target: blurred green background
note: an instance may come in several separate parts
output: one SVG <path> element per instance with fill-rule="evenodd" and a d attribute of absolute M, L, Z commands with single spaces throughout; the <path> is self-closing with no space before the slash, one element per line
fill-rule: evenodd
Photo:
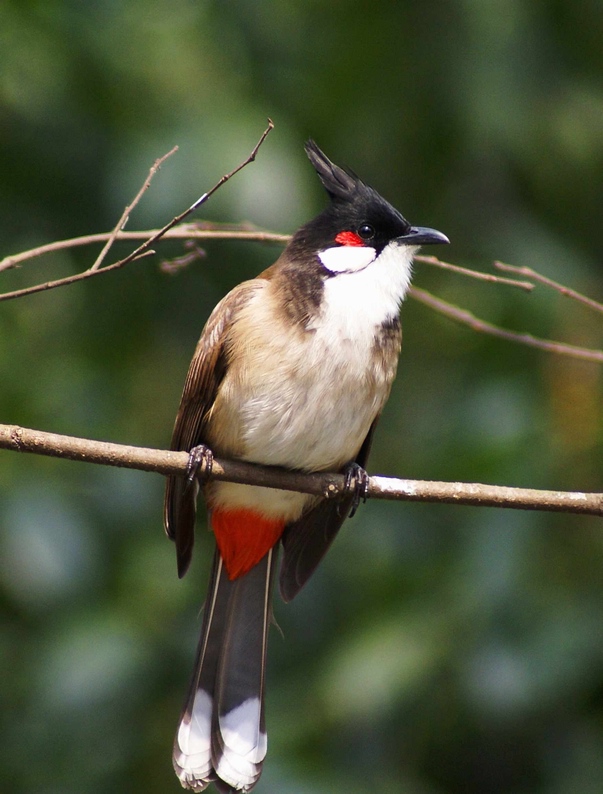
<path fill-rule="evenodd" d="M 256 161 L 203 207 L 202 219 L 250 222 L 287 233 L 325 205 L 325 196 L 302 151 L 309 135 L 337 162 L 349 165 L 416 223 L 441 228 L 454 243 L 441 254 L 460 264 L 487 269 L 493 258 L 533 267 L 601 301 L 603 294 L 603 5 L 597 0 L 436 0 L 385 2 L 140 0 L 3 0 L 0 14 L 0 256 L 43 243 L 111 228 L 158 156 L 179 145 L 130 219 L 129 229 L 160 227 L 246 156 L 271 116 L 277 124 Z M 348 522 L 319 572 L 292 605 L 275 604 L 281 632 L 272 631 L 268 683 L 269 755 L 258 793 L 301 794 L 407 793 L 412 794 L 581 794 L 603 791 L 603 524 L 595 518 L 374 501 Z M 180 791 L 170 763 L 172 738 L 193 661 L 210 552 L 210 537 L 202 535 L 192 570 L 182 583 L 161 525 L 162 479 L 153 475 L 0 452 L 0 789 L 11 794 L 90 794 Z M 280 249 L 248 243 L 211 243 L 204 260 L 171 277 L 157 267 L 161 258 L 182 255 L 182 244 L 162 244 L 159 256 L 98 279 L 0 305 L 0 421 L 80 436 L 158 447 L 167 446 L 186 370 L 200 330 L 212 306 L 227 290 L 274 260 Z M 394 475 L 564 489 L 602 490 L 601 367 L 480 336 L 410 301 L 402 308 L 405 342 L 398 379 L 377 436 L 369 470 Z M 532 294 L 477 283 L 418 265 L 414 282 L 500 325 L 591 347 L 602 346 L 602 318 L 540 287 Z M 89 249 L 56 255 L 1 274 L 1 292 L 84 269 L 97 253 Z"/>

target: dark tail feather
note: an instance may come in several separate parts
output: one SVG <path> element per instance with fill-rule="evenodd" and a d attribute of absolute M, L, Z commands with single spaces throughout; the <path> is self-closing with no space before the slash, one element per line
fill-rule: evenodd
<path fill-rule="evenodd" d="M 264 677 L 267 634 L 271 615 L 271 592 L 277 552 L 273 549 L 245 575 L 233 581 L 229 581 L 219 555 L 216 551 L 194 672 L 174 746 L 173 765 L 183 786 L 199 793 L 213 780 L 220 792 L 249 791 L 259 779 L 267 746 L 264 719 Z"/>

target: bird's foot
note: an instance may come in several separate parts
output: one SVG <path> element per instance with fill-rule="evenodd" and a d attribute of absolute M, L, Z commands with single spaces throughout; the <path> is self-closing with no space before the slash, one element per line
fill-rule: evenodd
<path fill-rule="evenodd" d="M 213 466 L 214 456 L 212 450 L 204 444 L 201 444 L 192 448 L 189 453 L 189 457 L 186 470 L 186 489 L 191 488 L 198 480 L 207 481 L 211 476 Z"/>
<path fill-rule="evenodd" d="M 361 501 L 365 504 L 368 496 L 369 476 L 365 469 L 355 462 L 348 463 L 344 470 L 344 496 L 352 496 L 350 511 L 347 517 L 352 517 L 356 512 Z"/>

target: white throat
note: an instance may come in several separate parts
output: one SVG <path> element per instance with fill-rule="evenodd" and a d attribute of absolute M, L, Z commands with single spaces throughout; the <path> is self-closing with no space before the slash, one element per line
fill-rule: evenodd
<path fill-rule="evenodd" d="M 344 246 L 325 250 L 319 256 L 324 265 L 334 275 L 325 281 L 322 311 L 313 325 L 333 325 L 333 332 L 352 339 L 368 334 L 373 337 L 375 328 L 398 314 L 399 308 L 410 284 L 412 269 L 412 258 L 418 247 L 402 245 L 393 240 L 375 257 L 375 248 Z"/>

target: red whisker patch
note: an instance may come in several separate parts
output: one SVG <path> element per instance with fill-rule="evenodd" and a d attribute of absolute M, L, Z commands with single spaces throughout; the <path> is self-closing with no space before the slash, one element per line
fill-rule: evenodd
<path fill-rule="evenodd" d="M 364 246 L 365 244 L 363 240 L 355 233 L 351 231 L 345 231 L 339 233 L 335 238 L 336 242 L 344 246 Z"/>

